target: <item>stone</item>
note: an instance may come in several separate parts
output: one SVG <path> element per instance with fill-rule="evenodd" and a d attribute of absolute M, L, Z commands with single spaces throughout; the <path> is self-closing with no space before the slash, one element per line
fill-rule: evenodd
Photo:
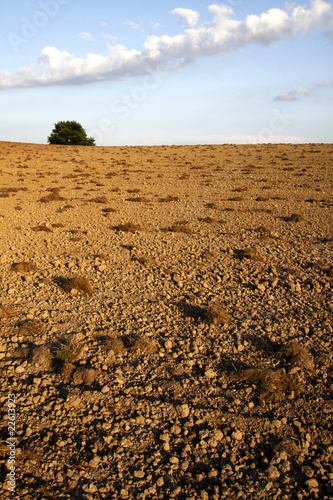
<path fill-rule="evenodd" d="M 239 430 L 237 430 L 232 433 L 232 438 L 237 441 L 241 441 L 243 438 L 243 433 Z"/>

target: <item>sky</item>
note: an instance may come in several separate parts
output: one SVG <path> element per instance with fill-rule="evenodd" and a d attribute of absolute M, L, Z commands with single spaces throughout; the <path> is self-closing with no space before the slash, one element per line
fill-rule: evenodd
<path fill-rule="evenodd" d="M 191 0 L 121 0 L 2 0 L 0 26 L 0 140 L 44 144 L 57 121 L 77 120 L 100 146 L 183 144 L 328 143 L 333 143 L 333 2 L 321 0 L 300 2 L 233 0 L 222 2 Z"/>

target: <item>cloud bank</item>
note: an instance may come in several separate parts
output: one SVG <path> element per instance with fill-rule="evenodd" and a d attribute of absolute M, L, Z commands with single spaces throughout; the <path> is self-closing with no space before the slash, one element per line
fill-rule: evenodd
<path fill-rule="evenodd" d="M 244 22 L 233 19 L 234 10 L 229 6 L 212 4 L 207 7 L 212 16 L 211 22 L 199 24 L 199 13 L 190 9 L 175 9 L 171 12 L 189 27 L 183 33 L 173 36 L 151 36 L 146 39 L 142 50 L 129 49 L 120 44 L 113 45 L 107 44 L 107 55 L 89 53 L 85 58 L 77 57 L 64 50 L 49 46 L 44 48 L 37 64 L 20 68 L 15 72 L 0 70 L 0 88 L 31 87 L 53 85 L 80 85 L 92 82 L 117 80 L 145 74 L 152 71 L 169 71 L 202 57 L 233 52 L 251 44 L 267 46 L 288 36 L 294 36 L 303 31 L 308 31 L 320 28 L 324 34 L 331 33 L 330 29 L 333 9 L 331 5 L 323 0 L 312 0 L 308 9 L 303 5 L 294 6 L 292 10 L 270 9 L 260 15 L 248 15 Z"/>

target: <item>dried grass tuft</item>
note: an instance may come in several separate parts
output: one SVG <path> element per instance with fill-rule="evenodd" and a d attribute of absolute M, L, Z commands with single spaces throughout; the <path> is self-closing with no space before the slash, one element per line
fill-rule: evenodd
<path fill-rule="evenodd" d="M 286 393 L 298 390 L 298 386 L 291 376 L 286 373 L 284 369 L 276 370 L 268 369 L 255 368 L 251 369 L 247 369 L 230 375 L 231 380 L 245 381 L 259 386 L 260 395 L 259 398 L 265 401 L 280 401 L 284 398 Z"/>
<path fill-rule="evenodd" d="M 1 305 L 0 306 L 0 319 L 10 318 L 16 316 L 17 314 L 16 310 L 14 308 Z"/>
<path fill-rule="evenodd" d="M 68 362 L 64 362 L 62 366 L 61 371 L 60 373 L 62 378 L 65 383 L 69 383 L 71 379 L 71 377 L 75 369 L 75 367 L 72 363 Z"/>
<path fill-rule="evenodd" d="M 184 221 L 180 221 L 173 224 L 170 229 L 171 229 L 172 232 L 188 234 L 192 234 L 193 233 L 193 229 Z"/>
<path fill-rule="evenodd" d="M 180 198 L 177 196 L 168 195 L 166 198 L 163 198 L 158 201 L 162 202 L 176 202 L 180 201 Z"/>
<path fill-rule="evenodd" d="M 65 198 L 59 194 L 59 190 L 58 189 L 54 189 L 50 194 L 44 197 L 43 197 L 38 201 L 45 203 L 51 202 L 54 201 L 62 201 L 66 199 L 67 198 Z"/>
<path fill-rule="evenodd" d="M 98 373 L 96 370 L 90 369 L 81 368 L 79 369 L 78 369 L 73 373 L 72 380 L 75 385 L 85 385 L 90 386 L 96 381 Z"/>
<path fill-rule="evenodd" d="M 301 222 L 305 222 L 308 220 L 300 214 L 294 213 L 290 216 L 285 218 L 286 221 L 291 222 L 297 223 Z"/>
<path fill-rule="evenodd" d="M 216 218 L 212 217 L 207 216 L 209 217 L 202 218 L 201 221 L 209 224 L 216 224 L 220 221 Z"/>
<path fill-rule="evenodd" d="M 51 230 L 48 226 L 44 225 L 38 225 L 40 226 L 36 226 L 32 228 L 32 231 L 39 232 L 52 232 L 52 228 Z"/>
<path fill-rule="evenodd" d="M 105 207 L 107 208 L 103 208 L 102 210 L 105 214 L 114 213 L 118 211 L 117 209 L 110 207 Z"/>
<path fill-rule="evenodd" d="M 138 231 L 142 229 L 142 227 L 138 224 L 131 223 L 129 222 L 130 223 L 121 224 L 115 227 L 114 229 L 118 231 L 129 232 L 134 232 Z"/>
<path fill-rule="evenodd" d="M 96 203 L 104 204 L 108 203 L 108 201 L 107 197 L 103 196 L 99 196 L 101 197 L 97 197 L 88 201 Z"/>
<path fill-rule="evenodd" d="M 205 251 L 202 255 L 202 259 L 209 261 L 213 261 L 216 257 L 216 254 L 213 252 L 209 251 Z"/>
<path fill-rule="evenodd" d="M 149 200 L 147 198 L 143 197 L 139 197 L 141 196 L 137 197 L 127 198 L 126 201 L 135 202 L 139 202 L 137 203 L 144 202 L 148 202 Z"/>
<path fill-rule="evenodd" d="M 244 249 L 239 251 L 238 254 L 239 258 L 244 259 L 246 259 L 258 262 L 263 262 L 264 259 L 260 256 L 254 248 L 248 247 Z"/>
<path fill-rule="evenodd" d="M 24 321 L 19 323 L 18 325 L 19 329 L 18 333 L 22 336 L 33 336 L 42 334 L 44 332 L 43 325 L 33 320 L 26 320 Z"/>
<path fill-rule="evenodd" d="M 84 295 L 92 295 L 94 291 L 91 285 L 89 280 L 87 278 L 80 276 L 76 276 L 68 279 L 65 279 L 62 285 L 62 287 L 64 291 L 69 293 L 74 289 Z"/>
<path fill-rule="evenodd" d="M 140 351 L 144 353 L 155 353 L 157 350 L 156 344 L 146 336 L 143 336 L 136 339 L 131 343 L 130 348 L 130 352 Z"/>
<path fill-rule="evenodd" d="M 88 349 L 84 343 L 80 342 L 76 339 L 71 339 L 68 344 L 63 347 L 63 348 L 59 350 L 56 357 L 58 361 L 65 363 L 73 363 L 83 358 Z"/>
<path fill-rule="evenodd" d="M 50 351 L 50 350 L 43 346 L 38 346 L 40 347 L 35 347 L 32 352 L 31 359 L 31 363 L 33 364 L 42 371 L 48 371 L 51 369 L 53 357 Z"/>
<path fill-rule="evenodd" d="M 37 265 L 31 262 L 19 262 L 21 263 L 16 263 L 12 264 L 11 269 L 12 272 L 24 273 L 27 272 L 33 272 L 37 271 Z"/>
<path fill-rule="evenodd" d="M 276 454 L 281 452 L 285 452 L 289 457 L 297 456 L 300 452 L 301 451 L 300 449 L 294 441 L 290 439 L 283 439 L 283 440 L 279 442 L 275 447 L 274 445 L 273 453 Z"/>
<path fill-rule="evenodd" d="M 202 316 L 202 320 L 207 323 L 215 325 L 223 324 L 227 324 L 229 323 L 231 319 L 231 315 L 224 309 L 218 304 L 210 304 L 204 312 Z"/>
<path fill-rule="evenodd" d="M 111 339 L 107 341 L 104 345 L 104 349 L 108 350 L 112 350 L 115 354 L 118 354 L 126 350 L 126 348 L 123 342 L 120 338 L 111 338 Z"/>
<path fill-rule="evenodd" d="M 293 366 L 298 367 L 312 375 L 314 371 L 314 361 L 312 356 L 305 347 L 301 345 L 296 341 L 292 341 L 284 347 L 281 351 L 281 355 L 287 359 Z"/>

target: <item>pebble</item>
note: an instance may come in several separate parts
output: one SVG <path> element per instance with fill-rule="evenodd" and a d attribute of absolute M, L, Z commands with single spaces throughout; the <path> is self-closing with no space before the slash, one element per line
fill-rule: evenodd
<path fill-rule="evenodd" d="M 206 378 L 211 379 L 215 378 L 217 376 L 216 372 L 212 369 L 208 369 L 207 371 L 206 369 L 205 376 Z"/>
<path fill-rule="evenodd" d="M 306 483 L 310 491 L 311 490 L 318 489 L 318 487 L 319 485 L 317 480 L 312 478 L 312 479 L 307 480 Z"/>
<path fill-rule="evenodd" d="M 184 404 L 177 407 L 177 411 L 181 419 L 182 418 L 187 418 L 189 416 L 190 410 L 188 405 L 186 404 Z"/>
<path fill-rule="evenodd" d="M 269 479 L 274 480 L 278 479 L 280 476 L 281 475 L 277 467 L 275 466 L 270 466 L 267 470 L 267 475 Z"/>
<path fill-rule="evenodd" d="M 232 436 L 233 439 L 237 441 L 241 441 L 243 438 L 243 433 L 239 430 L 237 430 L 233 432 L 231 436 Z"/>

